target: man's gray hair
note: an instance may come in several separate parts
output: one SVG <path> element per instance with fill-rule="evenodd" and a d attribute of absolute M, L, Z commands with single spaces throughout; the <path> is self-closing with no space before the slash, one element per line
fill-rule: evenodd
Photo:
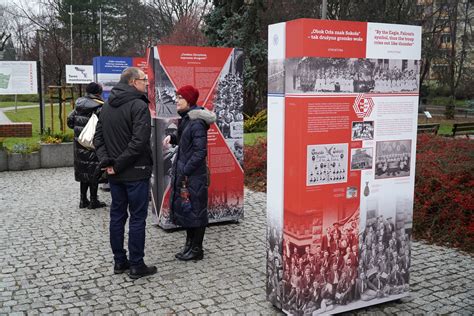
<path fill-rule="evenodd" d="M 134 67 L 129 67 L 125 69 L 124 69 L 121 75 L 119 83 L 130 84 L 131 81 L 135 79 L 139 79 L 141 74 L 143 72 L 140 68 Z"/>

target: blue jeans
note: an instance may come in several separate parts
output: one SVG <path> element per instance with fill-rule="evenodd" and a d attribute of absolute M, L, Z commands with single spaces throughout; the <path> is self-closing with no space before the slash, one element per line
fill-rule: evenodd
<path fill-rule="evenodd" d="M 127 207 L 130 213 L 129 228 L 129 238 L 128 242 L 129 260 L 131 266 L 138 266 L 144 264 L 143 257 L 144 257 L 145 235 L 146 220 L 148 212 L 149 196 L 149 179 L 144 180 L 127 182 L 114 182 L 110 181 L 110 187 L 112 199 L 112 203 L 110 209 L 110 241 L 115 263 L 123 263 L 127 261 L 126 251 L 124 248 L 124 240 L 125 226 L 128 216 Z"/>

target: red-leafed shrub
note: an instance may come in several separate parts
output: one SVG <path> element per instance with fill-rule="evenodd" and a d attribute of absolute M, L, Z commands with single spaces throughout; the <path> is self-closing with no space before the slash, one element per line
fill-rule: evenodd
<path fill-rule="evenodd" d="M 267 143 L 266 138 L 258 138 L 254 145 L 249 146 L 245 146 L 244 153 L 244 161 L 245 181 L 245 185 L 252 190 L 264 192 L 266 189 L 267 151 Z"/>
<path fill-rule="evenodd" d="M 466 139 L 454 139 L 428 135 L 422 135 L 418 136 L 415 188 L 414 215 L 414 237 L 426 239 L 431 242 L 449 244 L 470 252 L 474 251 L 474 142 Z"/>
<path fill-rule="evenodd" d="M 474 141 L 465 139 L 454 139 L 424 134 L 418 137 L 417 146 L 414 212 L 413 226 L 415 238 L 424 239 L 430 242 L 451 245 L 470 252 L 474 252 Z M 252 190 L 261 191 L 266 191 L 266 168 L 267 146 L 266 139 L 261 138 L 252 146 L 245 146 L 245 185 Z"/>

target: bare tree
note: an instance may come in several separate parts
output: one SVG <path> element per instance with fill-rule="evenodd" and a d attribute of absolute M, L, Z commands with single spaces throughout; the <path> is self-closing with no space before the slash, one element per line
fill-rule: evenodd
<path fill-rule="evenodd" d="M 44 72 L 45 80 L 46 85 L 52 84 L 61 85 L 65 66 L 68 60 L 68 46 L 69 42 L 65 33 L 63 26 L 57 18 L 58 13 L 61 8 L 61 0 L 43 0 L 41 4 L 41 12 L 37 13 L 23 3 L 17 4 L 16 9 L 19 18 L 27 19 L 36 31 L 42 32 L 43 45 L 44 49 L 44 64 L 42 68 Z M 29 47 L 30 49 L 26 52 L 26 56 L 31 59 L 38 60 L 38 38 L 36 35 L 33 40 L 34 43 Z"/>
<path fill-rule="evenodd" d="M 151 23 L 156 26 L 158 33 L 159 39 L 169 35 L 173 32 L 173 27 L 183 19 L 187 20 L 191 19 L 200 26 L 203 21 L 204 16 L 208 11 L 208 10 L 211 5 L 209 0 L 151 0 L 148 5 L 149 6 L 148 15 Z"/>
<path fill-rule="evenodd" d="M 2 28 L 0 36 L 0 59 L 2 58 L 4 50 L 8 40 L 11 38 L 11 34 L 7 33 L 6 23 L 5 18 L 5 7 L 1 5 L 0 6 L 0 21 L 2 25 Z"/>
<path fill-rule="evenodd" d="M 442 60 L 444 60 L 444 71 L 440 72 L 441 83 L 446 85 L 449 89 L 450 96 L 450 100 L 446 106 L 445 116 L 449 119 L 454 118 L 455 106 L 455 99 L 460 83 L 464 80 L 472 80 L 473 75 L 466 67 L 472 54 L 472 38 L 473 16 L 472 1 L 466 0 L 452 0 L 441 3 L 441 6 L 446 12 L 445 16 L 447 24 L 443 34 L 445 40 L 443 40 L 443 53 Z"/>
<path fill-rule="evenodd" d="M 434 63 L 443 59 L 442 47 L 443 43 L 443 39 L 442 35 L 444 31 L 448 26 L 448 21 L 446 18 L 447 13 L 442 6 L 436 6 L 434 2 L 429 3 L 425 3 L 419 10 L 417 19 L 419 20 L 423 30 L 422 35 L 422 57 L 420 71 L 420 87 L 422 87 Z"/>
<path fill-rule="evenodd" d="M 173 31 L 169 35 L 162 38 L 161 41 L 162 44 L 177 45 L 204 46 L 207 42 L 207 39 L 200 29 L 200 22 L 198 18 L 192 14 L 188 16 L 184 16 L 178 21 L 174 24 Z"/>

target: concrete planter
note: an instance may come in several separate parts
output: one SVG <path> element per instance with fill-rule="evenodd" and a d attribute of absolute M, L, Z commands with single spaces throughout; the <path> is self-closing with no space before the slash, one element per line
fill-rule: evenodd
<path fill-rule="evenodd" d="M 69 143 L 51 144 L 41 144 L 40 152 L 41 168 L 69 167 L 74 165 L 74 142 Z"/>
<path fill-rule="evenodd" d="M 8 153 L 8 170 L 13 171 L 36 169 L 40 168 L 40 152 L 33 152 L 28 154 L 12 153 Z"/>
<path fill-rule="evenodd" d="M 1 148 L 0 149 L 0 172 L 8 169 L 8 155 L 5 149 Z"/>

